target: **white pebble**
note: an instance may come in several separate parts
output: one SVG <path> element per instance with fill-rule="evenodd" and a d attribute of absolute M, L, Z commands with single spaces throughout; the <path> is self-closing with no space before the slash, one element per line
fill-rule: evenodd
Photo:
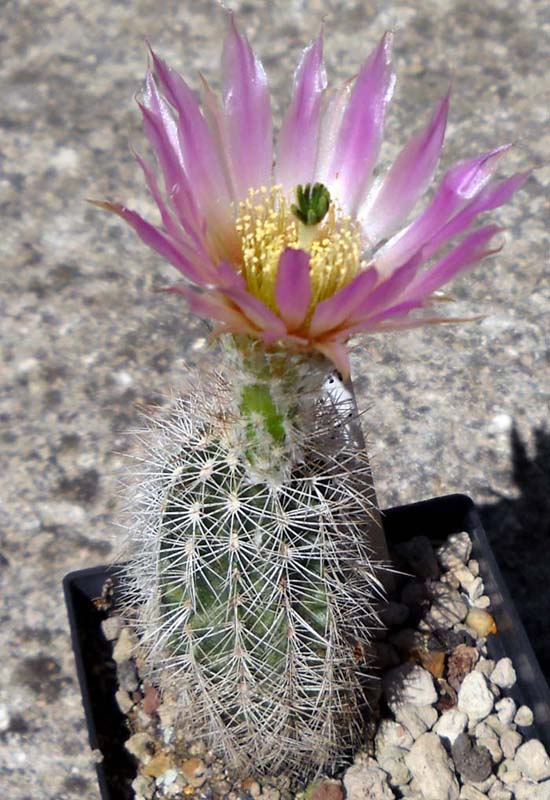
<path fill-rule="evenodd" d="M 486 657 L 480 657 L 477 662 L 475 669 L 483 674 L 488 679 L 494 670 L 496 662 L 494 660 L 485 658 Z"/>
<path fill-rule="evenodd" d="M 137 642 L 135 634 L 130 628 L 124 627 L 121 631 L 113 650 L 113 659 L 118 663 L 129 660 L 133 655 Z"/>
<path fill-rule="evenodd" d="M 507 728 L 502 735 L 500 741 L 504 757 L 508 759 L 513 759 L 517 750 L 521 744 L 523 739 L 520 733 L 510 728 Z"/>
<path fill-rule="evenodd" d="M 488 796 L 490 800 L 512 800 L 512 792 L 499 781 L 496 781 L 491 788 Z"/>
<path fill-rule="evenodd" d="M 503 752 L 496 735 L 491 730 L 491 735 L 485 735 L 477 737 L 477 743 L 481 746 L 486 748 L 489 752 L 492 760 L 495 765 L 501 762 L 503 758 Z"/>
<path fill-rule="evenodd" d="M 519 747 L 514 758 L 514 762 L 524 775 L 534 781 L 541 781 L 550 777 L 550 759 L 542 743 L 536 739 L 532 739 Z"/>
<path fill-rule="evenodd" d="M 470 557 L 472 549 L 472 543 L 468 533 L 462 532 L 450 536 L 445 543 L 438 548 L 436 552 L 439 561 L 442 566 L 447 569 L 452 569 L 461 565 L 465 565 Z"/>
<path fill-rule="evenodd" d="M 379 759 L 388 747 L 397 747 L 409 750 L 413 743 L 413 737 L 407 728 L 402 724 L 384 718 L 380 723 L 378 729 L 375 739 L 376 752 Z"/>
<path fill-rule="evenodd" d="M 488 793 L 497 780 L 495 775 L 491 774 L 486 780 L 480 782 L 476 782 L 471 784 L 476 788 L 483 793 L 488 794 Z"/>
<path fill-rule="evenodd" d="M 516 713 L 516 702 L 510 697 L 504 697 L 495 704 L 495 709 L 499 719 L 503 724 L 508 725 L 512 722 Z"/>
<path fill-rule="evenodd" d="M 120 709 L 123 714 L 128 714 L 133 707 L 134 703 L 128 692 L 120 688 L 115 694 L 115 699 Z"/>
<path fill-rule="evenodd" d="M 498 766 L 498 777 L 505 785 L 512 785 L 521 780 L 521 773 L 514 760 L 506 759 Z"/>
<path fill-rule="evenodd" d="M 540 785 L 527 780 L 521 780 L 512 786 L 515 800 L 544 800 L 545 795 L 541 793 Z"/>
<path fill-rule="evenodd" d="M 448 629 L 461 622 L 466 618 L 469 609 L 459 593 L 453 589 L 440 584 L 436 588 L 436 592 L 430 609 L 426 615 L 425 619 L 427 623 L 433 630 L 442 629 Z"/>
<path fill-rule="evenodd" d="M 137 798 L 144 798 L 151 795 L 154 790 L 154 779 L 143 775 L 138 775 L 132 783 L 132 788 Z"/>
<path fill-rule="evenodd" d="M 493 708 L 494 698 L 488 687 L 487 682 L 483 674 L 477 671 L 474 671 L 465 676 L 458 694 L 458 708 L 467 714 L 471 722 L 482 720 L 490 714 Z"/>
<path fill-rule="evenodd" d="M 460 792 L 457 780 L 449 758 L 438 736 L 434 733 L 424 733 L 415 743 L 405 758 L 405 763 L 415 779 L 422 788 L 422 795 L 425 800 L 458 800 Z"/>
<path fill-rule="evenodd" d="M 377 758 L 379 764 L 389 776 L 389 783 L 393 786 L 397 786 L 406 784 L 411 780 L 411 775 L 407 767 L 403 761 L 408 751 L 405 749 L 395 746 L 391 746 L 386 748 Z"/>
<path fill-rule="evenodd" d="M 360 754 L 356 759 L 354 764 L 346 770 L 343 779 L 347 800 L 367 800 L 371 798 L 378 800 L 392 800 L 395 796 L 387 782 L 387 775 L 374 760 Z"/>
<path fill-rule="evenodd" d="M 497 736 L 501 736 L 507 728 L 506 724 L 501 721 L 497 715 L 493 713 L 488 716 L 485 720 L 484 723 L 488 725 L 497 735 Z"/>
<path fill-rule="evenodd" d="M 87 519 L 87 513 L 81 505 L 64 501 L 57 502 L 47 502 L 43 503 L 40 509 L 40 515 L 43 526 L 48 527 L 53 527 L 57 525 L 82 525 Z"/>
<path fill-rule="evenodd" d="M 109 616 L 101 622 L 101 630 L 108 642 L 117 639 L 123 626 L 123 619 L 119 616 Z"/>
<path fill-rule="evenodd" d="M 462 787 L 460 794 L 460 800 L 486 800 L 487 795 L 484 794 L 476 788 L 470 785 L 466 785 Z"/>
<path fill-rule="evenodd" d="M 465 565 L 461 565 L 453 570 L 452 574 L 456 576 L 462 589 L 467 593 L 470 600 L 472 602 L 483 595 L 484 587 L 482 579 L 478 576 L 474 576 L 470 570 Z"/>
<path fill-rule="evenodd" d="M 150 761 L 155 747 L 154 739 L 147 732 L 139 732 L 132 735 L 124 744 L 124 746 L 140 763 L 145 764 Z"/>
<path fill-rule="evenodd" d="M 421 735 L 431 728 L 437 719 L 437 710 L 431 706 L 415 706 L 409 703 L 392 704 L 392 710 L 397 721 L 404 725 L 411 734 L 413 739 L 417 739 Z M 425 712 L 429 712 L 429 715 Z"/>
<path fill-rule="evenodd" d="M 389 704 L 409 703 L 416 706 L 432 705 L 437 702 L 438 696 L 432 677 L 428 671 L 417 665 L 406 663 L 387 672 L 383 679 L 383 689 Z"/>
<path fill-rule="evenodd" d="M 496 665 L 490 676 L 490 679 L 492 683 L 501 688 L 510 688 L 516 684 L 516 674 L 510 658 L 506 657 L 499 660 Z"/>
<path fill-rule="evenodd" d="M 486 595 L 482 595 L 476 599 L 473 604 L 475 608 L 482 609 L 484 610 L 489 608 L 491 604 L 490 598 Z"/>
<path fill-rule="evenodd" d="M 435 725 L 433 729 L 440 737 L 446 739 L 453 744 L 458 735 L 466 729 L 468 722 L 468 717 L 466 713 L 455 708 L 451 708 L 443 713 Z"/>
<path fill-rule="evenodd" d="M 534 720 L 534 716 L 532 711 L 527 705 L 522 705 L 518 710 L 514 718 L 514 723 L 520 727 L 528 727 L 532 725 Z"/>

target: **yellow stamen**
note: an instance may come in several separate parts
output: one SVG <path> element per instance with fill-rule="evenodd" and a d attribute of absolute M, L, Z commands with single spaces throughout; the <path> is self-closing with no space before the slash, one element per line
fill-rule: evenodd
<path fill-rule="evenodd" d="M 276 312 L 275 287 L 279 258 L 283 250 L 288 247 L 308 250 L 310 254 L 310 269 L 312 296 L 308 319 L 318 303 L 330 297 L 350 282 L 363 267 L 361 260 L 361 240 L 359 228 L 351 218 L 343 215 L 332 201 L 327 214 L 317 226 L 304 226 L 291 211 L 280 186 L 270 188 L 251 189 L 246 200 L 240 203 L 236 227 L 237 234 L 240 239 L 242 255 L 241 270 L 249 291 Z"/>

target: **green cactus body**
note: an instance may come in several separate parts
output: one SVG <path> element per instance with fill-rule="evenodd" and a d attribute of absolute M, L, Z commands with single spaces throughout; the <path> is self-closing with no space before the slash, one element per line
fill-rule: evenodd
<path fill-rule="evenodd" d="M 326 365 L 297 359 L 290 365 L 274 358 L 269 370 L 255 368 L 239 354 L 230 379 L 220 379 L 175 404 L 169 416 L 159 422 L 147 477 L 140 484 L 138 505 L 127 551 L 127 601 L 137 611 L 142 644 L 151 678 L 175 697 L 187 724 L 235 766 L 260 772 L 280 768 L 305 776 L 339 759 L 356 740 L 361 727 L 360 702 L 364 664 L 358 662 L 357 651 L 367 644 L 374 619 L 373 603 L 381 588 L 366 534 L 372 507 L 361 488 L 367 485 L 368 465 L 346 441 L 333 409 L 328 411 L 318 402 Z"/>

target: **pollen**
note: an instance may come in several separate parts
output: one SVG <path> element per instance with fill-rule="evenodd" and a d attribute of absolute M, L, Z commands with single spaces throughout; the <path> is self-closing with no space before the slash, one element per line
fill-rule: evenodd
<path fill-rule="evenodd" d="M 279 258 L 286 247 L 308 250 L 310 254 L 310 272 L 312 291 L 312 298 L 306 324 L 318 303 L 330 297 L 350 282 L 364 266 L 361 260 L 361 238 L 358 226 L 331 201 L 328 211 L 320 223 L 312 226 L 306 226 L 296 217 L 280 186 L 268 188 L 251 189 L 246 199 L 239 204 L 236 223 L 236 231 L 241 243 L 241 273 L 246 282 L 248 291 L 262 301 L 277 314 L 278 310 L 275 298 L 275 288 Z"/>

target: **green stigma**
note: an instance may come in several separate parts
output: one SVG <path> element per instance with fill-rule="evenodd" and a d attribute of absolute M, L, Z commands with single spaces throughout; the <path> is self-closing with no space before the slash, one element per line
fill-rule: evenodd
<path fill-rule="evenodd" d="M 330 194 L 328 189 L 321 183 L 315 183 L 312 187 L 309 183 L 304 186 L 298 185 L 296 189 L 296 193 L 297 203 L 291 205 L 291 211 L 305 226 L 313 226 L 319 224 L 328 212 L 330 201 Z"/>

